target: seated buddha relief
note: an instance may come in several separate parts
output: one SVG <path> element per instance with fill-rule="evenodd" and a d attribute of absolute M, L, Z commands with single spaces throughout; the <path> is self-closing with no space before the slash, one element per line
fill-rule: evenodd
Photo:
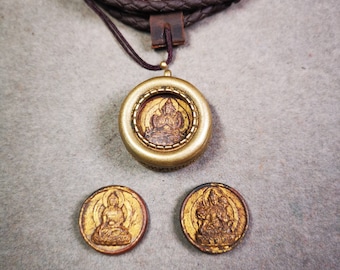
<path fill-rule="evenodd" d="M 196 216 L 200 225 L 196 234 L 196 239 L 200 244 L 208 246 L 223 245 L 227 245 L 233 243 L 235 237 L 233 233 L 233 218 L 228 212 L 228 207 L 229 205 L 228 200 L 224 195 L 219 196 L 214 190 L 211 190 L 206 201 L 202 201 L 197 208 L 196 212 Z"/>
<path fill-rule="evenodd" d="M 147 129 L 145 133 L 145 137 L 148 141 L 157 145 L 161 145 L 165 146 L 168 145 L 172 145 L 181 141 L 185 137 L 185 133 L 181 132 L 181 128 L 183 127 L 184 123 L 184 119 L 182 113 L 176 109 L 169 97 L 156 115 L 156 112 L 150 119 L 149 127 Z"/>
<path fill-rule="evenodd" d="M 99 245 L 115 246 L 122 245 L 128 245 L 131 241 L 131 235 L 126 227 L 123 226 L 124 221 L 125 223 L 126 218 L 122 209 L 119 205 L 119 200 L 118 196 L 113 192 L 108 198 L 107 203 L 107 207 L 103 211 L 101 217 L 101 224 L 97 227 L 92 235 L 92 241 Z"/>

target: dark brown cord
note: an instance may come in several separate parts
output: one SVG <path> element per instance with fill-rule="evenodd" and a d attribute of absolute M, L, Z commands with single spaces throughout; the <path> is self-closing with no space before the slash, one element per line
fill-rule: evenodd
<path fill-rule="evenodd" d="M 84 0 L 87 4 L 103 21 L 107 26 L 119 43 L 132 59 L 141 66 L 146 69 L 150 70 L 154 70 L 154 71 L 162 69 L 160 65 L 153 65 L 149 64 L 142 59 L 135 51 L 121 33 L 116 26 L 104 12 L 97 5 L 94 0 Z M 173 47 L 172 42 L 171 31 L 169 27 L 165 27 L 165 35 L 167 44 L 167 48 L 168 56 L 166 62 L 169 66 L 173 58 Z"/>
<path fill-rule="evenodd" d="M 114 24 L 101 8 L 108 12 L 112 16 L 125 23 L 139 30 L 150 31 L 149 19 L 150 15 L 180 11 L 183 12 L 184 18 L 184 26 L 186 27 L 202 19 L 228 7 L 233 3 L 239 2 L 241 0 L 161 0 L 163 1 L 155 0 L 85 0 L 89 7 L 95 11 L 104 22 L 123 48 L 134 60 L 136 62 L 144 68 L 151 70 L 161 70 L 160 65 L 151 65 L 144 61 L 134 50 Z M 173 56 L 173 51 L 172 36 L 170 27 L 165 27 L 165 33 L 168 56 L 166 61 L 167 65 L 171 63 Z"/>

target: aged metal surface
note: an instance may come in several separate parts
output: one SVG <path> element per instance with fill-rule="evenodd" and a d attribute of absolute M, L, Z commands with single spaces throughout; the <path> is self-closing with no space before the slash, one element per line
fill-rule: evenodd
<path fill-rule="evenodd" d="M 100 252 L 108 254 L 119 254 L 129 250 L 135 246 L 142 238 L 146 229 L 148 218 L 146 206 L 141 197 L 135 192 L 127 187 L 119 186 L 110 186 L 101 189 L 92 194 L 84 203 L 81 209 L 79 220 L 79 225 L 82 236 L 91 247 Z"/>
<path fill-rule="evenodd" d="M 123 103 L 120 112 L 119 126 L 122 139 L 129 152 L 140 162 L 151 168 L 160 169 L 177 169 L 189 164 L 200 156 L 206 148 L 211 135 L 211 114 L 209 106 L 202 94 L 191 84 L 183 80 L 169 76 L 169 71 L 165 70 L 165 76 L 153 78 L 142 83 L 135 87 L 129 94 Z"/>
<path fill-rule="evenodd" d="M 190 141 L 197 129 L 198 120 L 196 107 L 190 98 L 178 89 L 167 87 L 162 87 L 157 89 L 153 89 L 145 93 L 138 102 L 133 113 L 133 122 L 136 133 L 148 146 L 160 149 L 172 149 L 180 146 Z"/>
<path fill-rule="evenodd" d="M 184 234 L 191 243 L 203 252 L 212 253 L 221 253 L 226 252 L 234 248 L 244 236 L 248 226 L 249 219 L 247 207 L 245 202 L 239 193 L 235 190 L 223 184 L 217 183 L 207 183 L 196 188 L 189 194 L 183 203 L 181 211 L 181 223 Z"/>

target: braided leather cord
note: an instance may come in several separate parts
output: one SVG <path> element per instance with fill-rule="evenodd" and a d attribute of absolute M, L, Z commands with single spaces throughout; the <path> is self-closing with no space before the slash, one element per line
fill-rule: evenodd
<path fill-rule="evenodd" d="M 99 4 L 112 16 L 126 24 L 131 26 L 139 30 L 146 31 L 150 31 L 149 20 L 149 16 L 155 14 L 182 11 L 184 15 L 184 26 L 186 27 L 191 25 L 196 22 L 201 20 L 208 16 L 227 8 L 233 3 L 239 2 L 241 0 L 165 0 L 94 0 Z"/>

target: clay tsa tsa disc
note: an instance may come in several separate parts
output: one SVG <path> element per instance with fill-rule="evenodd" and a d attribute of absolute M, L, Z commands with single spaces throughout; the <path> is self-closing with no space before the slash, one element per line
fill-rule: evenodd
<path fill-rule="evenodd" d="M 146 205 L 140 196 L 135 192 L 127 187 L 119 186 L 110 186 L 101 189 L 92 194 L 83 204 L 80 212 L 79 223 L 80 230 L 83 237 L 88 244 L 97 251 L 107 254 L 119 254 L 127 251 L 133 248 L 142 238 L 146 229 L 148 220 Z"/>
<path fill-rule="evenodd" d="M 200 250 L 207 253 L 221 253 L 226 252 L 234 248 L 244 236 L 248 226 L 249 218 L 247 207 L 242 197 L 235 189 L 220 183 L 207 183 L 196 188 L 187 196 L 183 203 L 181 210 L 181 223 L 183 231 L 187 239 L 196 247 Z"/>

